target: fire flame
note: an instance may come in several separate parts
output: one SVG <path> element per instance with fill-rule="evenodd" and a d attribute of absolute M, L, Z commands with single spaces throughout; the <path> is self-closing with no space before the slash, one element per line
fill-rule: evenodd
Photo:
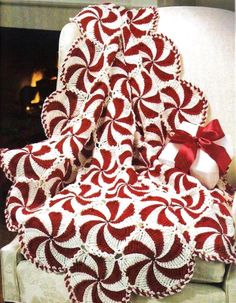
<path fill-rule="evenodd" d="M 29 84 L 33 87 L 36 87 L 36 82 L 42 79 L 43 77 L 43 72 L 39 70 L 38 71 L 34 71 L 32 75 L 31 82 L 31 84 Z M 31 104 L 34 104 L 39 103 L 40 99 L 40 97 L 39 92 L 37 92 L 34 99 L 31 102 Z"/>

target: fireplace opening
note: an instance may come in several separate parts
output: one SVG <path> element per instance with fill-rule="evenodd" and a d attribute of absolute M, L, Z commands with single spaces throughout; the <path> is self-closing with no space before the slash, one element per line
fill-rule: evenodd
<path fill-rule="evenodd" d="M 0 28 L 0 96 L 0 148 L 19 148 L 31 143 L 39 142 L 46 138 L 44 132 L 41 122 L 41 113 L 43 102 L 48 95 L 56 89 L 58 40 L 60 32 L 56 31 L 34 30 L 25 29 L 7 28 Z M 7 192 L 11 184 L 0 170 L 0 200 L 5 201 Z M 1 203 L 1 218 L 3 214 L 4 203 Z"/>
<path fill-rule="evenodd" d="M 40 114 L 45 100 L 56 88 L 57 76 L 57 68 L 50 68 L 52 69 L 41 70 L 37 70 L 33 71 L 30 85 L 27 85 L 21 88 L 19 94 L 21 110 L 22 115 L 26 114 L 29 115 L 36 115 L 36 116 Z"/>
<path fill-rule="evenodd" d="M 43 103 L 45 99 L 56 87 L 57 65 L 57 55 L 59 32 L 52 31 L 6 28 L 0 28 L 1 39 L 0 58 L 1 69 L 0 80 L 0 104 L 1 108 L 0 121 L 0 134 L 1 138 L 0 143 L 0 148 L 5 147 L 12 148 L 21 147 L 27 144 L 37 142 L 44 139 L 45 137 L 41 123 L 40 118 Z"/>

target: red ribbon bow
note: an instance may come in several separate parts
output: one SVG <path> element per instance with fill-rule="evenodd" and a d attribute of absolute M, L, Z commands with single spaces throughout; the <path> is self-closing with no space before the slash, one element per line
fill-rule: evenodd
<path fill-rule="evenodd" d="M 196 157 L 197 151 L 199 148 L 208 154 L 217 164 L 219 168 L 220 175 L 224 174 L 230 164 L 231 160 L 224 147 L 218 145 L 213 142 L 224 137 L 225 135 L 217 119 L 210 122 L 207 126 L 203 127 L 199 127 L 196 136 L 194 137 L 185 131 L 181 130 L 176 130 L 175 134 L 171 138 L 170 142 L 182 144 L 180 149 L 177 154 L 175 158 L 175 166 L 185 172 L 189 172 L 189 170 Z"/>

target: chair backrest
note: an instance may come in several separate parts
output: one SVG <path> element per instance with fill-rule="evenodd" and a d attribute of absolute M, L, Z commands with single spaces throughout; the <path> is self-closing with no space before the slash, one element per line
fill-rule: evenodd
<path fill-rule="evenodd" d="M 234 62 L 234 41 L 235 37 L 234 26 L 234 12 L 219 9 L 198 7 L 166 7 L 159 9 L 160 16 L 158 32 L 162 33 L 172 40 L 178 49 L 182 57 L 182 78 L 197 86 L 202 90 L 210 105 L 209 114 L 209 119 L 215 118 L 219 119 L 223 128 L 226 133 L 231 135 L 234 148 L 234 155 L 236 155 L 236 115 Z M 64 59 L 75 38 L 79 36 L 79 30 L 75 24 L 67 24 L 61 31 L 59 46 L 59 74 Z M 236 187 L 236 156 L 235 156 L 229 170 L 228 179 Z M 62 87 L 59 79 L 58 80 L 58 88 Z"/>

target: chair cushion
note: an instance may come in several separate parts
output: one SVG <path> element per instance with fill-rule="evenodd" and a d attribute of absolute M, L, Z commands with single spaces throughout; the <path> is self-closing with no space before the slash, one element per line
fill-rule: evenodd
<path fill-rule="evenodd" d="M 48 273 L 37 268 L 32 264 L 28 261 L 24 260 L 19 263 L 17 267 L 17 276 L 20 290 L 21 298 L 21 302 L 34 303 L 70 303 L 68 292 L 66 289 L 64 281 L 64 275 L 52 273 Z"/>
<path fill-rule="evenodd" d="M 219 283 L 223 282 L 224 277 L 225 273 L 225 264 L 220 262 L 207 262 L 197 258 L 196 261 L 196 265 L 194 270 L 194 274 L 191 282 L 198 283 L 198 282 L 203 283 Z"/>
<path fill-rule="evenodd" d="M 68 293 L 64 284 L 64 274 L 47 273 L 37 268 L 27 260 L 22 260 L 17 266 L 17 275 L 21 296 L 21 301 L 29 303 L 69 303 Z M 209 282 L 222 282 L 225 271 L 225 267 L 223 263 L 215 262 L 207 262 L 197 259 L 197 263 L 195 269 L 194 277 L 192 281 L 193 283 L 188 284 L 183 291 L 179 294 L 165 298 L 165 299 L 160 302 L 166 303 L 171 302 L 180 303 L 188 302 L 191 296 L 191 303 L 208 302 L 221 303 L 225 302 L 225 293 L 221 288 L 207 284 L 197 284 L 196 282 L 206 283 Z M 139 296 L 133 296 L 132 303 L 153 303 L 160 301 L 156 299 L 142 298 Z M 207 294 L 211 292 L 211 297 L 209 300 Z"/>
<path fill-rule="evenodd" d="M 212 285 L 206 284 L 199 284 L 189 283 L 183 290 L 183 291 L 179 293 L 172 296 L 169 296 L 163 299 L 158 300 L 154 298 L 149 298 L 137 296 L 133 296 L 131 303 L 158 303 L 156 302 L 165 303 L 224 303 L 226 302 L 226 298 L 225 293 L 222 289 L 222 288 Z"/>

